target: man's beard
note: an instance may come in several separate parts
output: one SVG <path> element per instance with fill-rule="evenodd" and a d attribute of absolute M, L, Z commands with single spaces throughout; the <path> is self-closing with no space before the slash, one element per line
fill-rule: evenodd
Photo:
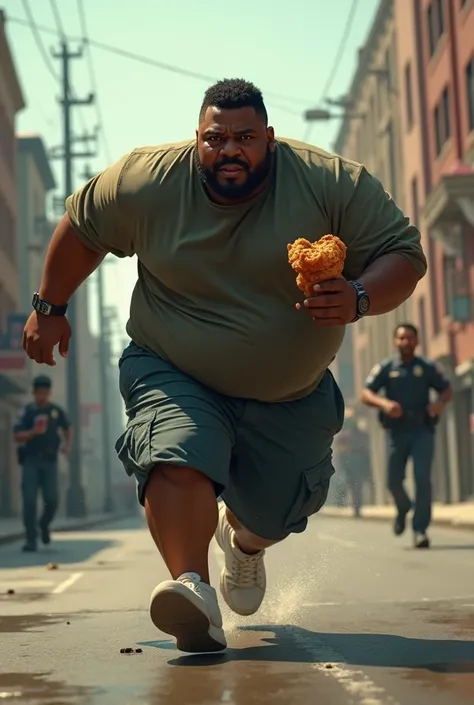
<path fill-rule="evenodd" d="M 267 178 L 273 165 L 273 154 L 268 146 L 264 160 L 253 170 L 250 169 L 248 164 L 238 159 L 230 159 L 224 158 L 219 160 L 213 168 L 206 168 L 200 160 L 197 146 L 194 155 L 195 166 L 202 183 L 219 196 L 231 200 L 242 200 L 252 195 L 264 182 Z M 224 182 L 219 180 L 218 175 L 218 169 L 228 165 L 237 165 L 246 171 L 247 175 L 246 181 L 242 184 L 236 184 L 235 179 L 229 179 Z"/>

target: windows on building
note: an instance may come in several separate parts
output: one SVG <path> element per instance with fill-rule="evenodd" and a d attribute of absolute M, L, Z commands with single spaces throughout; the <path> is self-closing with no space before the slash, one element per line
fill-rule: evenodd
<path fill-rule="evenodd" d="M 474 55 L 470 61 L 467 65 L 465 71 L 465 80 L 467 100 L 468 116 L 468 126 L 470 131 L 474 131 Z"/>
<path fill-rule="evenodd" d="M 419 200 L 418 181 L 417 177 L 414 177 L 411 182 L 411 197 L 412 205 L 411 209 L 412 215 L 412 221 L 415 226 L 419 228 Z"/>
<path fill-rule="evenodd" d="M 444 35 L 445 29 L 444 0 L 432 0 L 427 10 L 427 23 L 429 47 L 430 56 L 433 56 L 437 48 L 439 40 Z"/>
<path fill-rule="evenodd" d="M 406 114 L 407 131 L 409 132 L 413 125 L 414 120 L 413 99 L 413 95 L 412 76 L 411 65 L 409 61 L 405 67 L 405 92 Z"/>
<path fill-rule="evenodd" d="M 436 157 L 440 155 L 444 146 L 450 137 L 451 133 L 450 100 L 449 89 L 447 86 L 442 93 L 440 100 L 434 110 L 435 149 L 436 151 Z"/>

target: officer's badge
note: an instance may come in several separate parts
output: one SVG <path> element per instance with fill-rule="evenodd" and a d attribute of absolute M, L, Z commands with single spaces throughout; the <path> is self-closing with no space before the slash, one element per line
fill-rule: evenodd
<path fill-rule="evenodd" d="M 416 377 L 422 377 L 424 373 L 423 367 L 422 367 L 418 365 L 414 367 L 413 372 Z"/>
<path fill-rule="evenodd" d="M 53 409 L 50 414 L 51 418 L 53 419 L 57 419 L 58 417 L 58 411 L 55 409 Z"/>

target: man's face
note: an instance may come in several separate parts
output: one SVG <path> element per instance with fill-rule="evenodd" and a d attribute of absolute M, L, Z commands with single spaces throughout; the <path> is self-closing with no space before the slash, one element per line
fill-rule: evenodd
<path fill-rule="evenodd" d="M 200 176 L 206 186 L 222 200 L 231 202 L 245 199 L 256 193 L 266 180 L 272 167 L 275 145 L 273 128 L 266 126 L 264 121 L 251 107 L 223 110 L 210 106 L 200 121 L 197 133 L 197 150 L 196 165 Z"/>
<path fill-rule="evenodd" d="M 418 339 L 416 334 L 411 329 L 402 327 L 397 330 L 394 341 L 397 348 L 402 355 L 413 355 L 418 344 Z"/>
<path fill-rule="evenodd" d="M 48 388 L 37 388 L 33 390 L 33 394 L 35 402 L 38 406 L 43 406 L 49 402 L 51 395 L 51 390 Z"/>

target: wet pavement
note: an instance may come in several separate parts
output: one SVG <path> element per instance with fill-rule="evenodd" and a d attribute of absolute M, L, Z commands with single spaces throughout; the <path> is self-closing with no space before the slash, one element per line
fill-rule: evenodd
<path fill-rule="evenodd" d="M 156 631 L 147 616 L 148 597 L 155 584 L 168 576 L 140 519 L 129 520 L 83 533 L 57 534 L 53 545 L 33 555 L 22 555 L 19 543 L 0 547 L 0 702 L 34 705 L 133 705 L 236 705 L 316 703 L 339 705 L 456 705 L 474 702 L 474 533 L 442 529 L 431 532 L 435 544 L 430 551 L 413 551 L 410 536 L 394 539 L 387 525 L 315 517 L 305 535 L 293 537 L 267 553 L 269 592 L 261 611 L 250 618 L 240 618 L 223 609 L 230 649 L 224 656 L 181 656 L 167 636 Z M 216 545 L 211 550 L 212 575 L 215 584 L 222 560 Z M 128 647 L 133 653 L 120 653 Z"/>

